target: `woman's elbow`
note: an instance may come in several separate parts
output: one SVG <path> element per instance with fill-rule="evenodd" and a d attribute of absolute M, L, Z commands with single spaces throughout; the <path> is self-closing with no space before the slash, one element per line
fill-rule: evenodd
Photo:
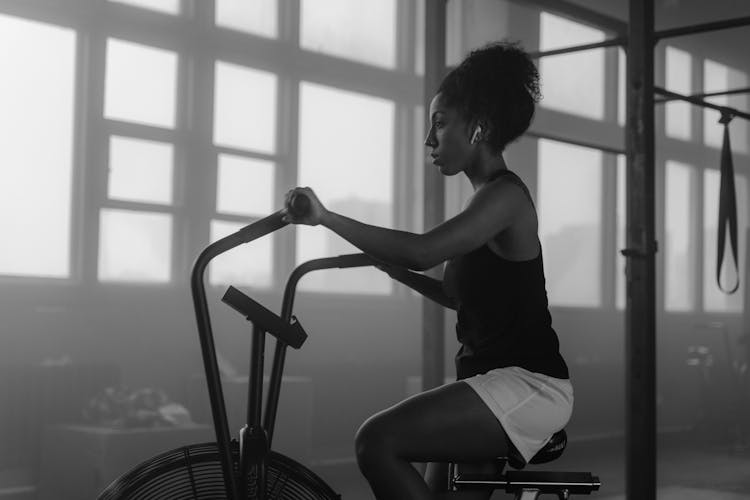
<path fill-rule="evenodd" d="M 424 251 L 418 251 L 412 256 L 410 268 L 415 271 L 426 271 L 435 267 L 442 263 L 442 261 L 437 259 L 433 256 Z"/>

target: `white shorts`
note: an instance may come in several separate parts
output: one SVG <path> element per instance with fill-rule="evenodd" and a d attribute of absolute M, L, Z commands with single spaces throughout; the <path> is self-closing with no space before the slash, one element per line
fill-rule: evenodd
<path fill-rule="evenodd" d="M 568 379 L 560 379 L 529 371 L 519 367 L 508 367 L 491 370 L 484 374 L 474 376 L 463 380 L 475 391 L 495 415 L 509 438 L 527 462 L 545 445 L 554 433 L 564 428 L 571 416 L 574 398 L 572 385 Z"/>

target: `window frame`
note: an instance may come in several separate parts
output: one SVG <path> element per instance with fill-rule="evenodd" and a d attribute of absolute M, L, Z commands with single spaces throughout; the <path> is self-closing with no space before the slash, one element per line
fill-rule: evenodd
<path fill-rule="evenodd" d="M 410 208 L 406 205 L 416 184 L 416 174 L 402 165 L 412 165 L 416 150 L 421 147 L 421 139 L 415 142 L 413 109 L 422 104 L 422 76 L 415 71 L 415 17 L 418 9 L 413 2 L 396 2 L 396 69 L 388 69 L 305 50 L 299 46 L 300 3 L 279 1 L 278 38 L 271 39 L 214 25 L 215 4 L 213 0 L 180 0 L 180 13 L 176 15 L 105 0 L 69 0 L 63 9 L 55 0 L 29 2 L 10 0 L 0 8 L 1 13 L 73 29 L 76 33 L 73 190 L 72 194 L 70 274 L 67 279 L 30 276 L 0 276 L 0 282 L 57 282 L 114 286 L 178 287 L 190 280 L 187 271 L 200 250 L 208 245 L 211 220 L 251 224 L 261 219 L 217 212 L 216 195 L 219 153 L 274 162 L 274 198 L 279 206 L 285 192 L 296 184 L 298 155 L 299 83 L 307 81 L 391 100 L 395 103 L 393 195 L 393 226 L 415 230 Z M 106 46 L 109 37 L 177 53 L 176 112 L 174 129 L 168 129 L 104 118 Z M 219 60 L 276 74 L 278 79 L 276 110 L 276 148 L 272 155 L 213 145 L 214 64 Z M 171 279 L 166 283 L 98 281 L 99 220 L 102 209 L 120 209 L 169 214 L 172 220 Z M 165 142 L 173 145 L 173 202 L 166 205 L 109 199 L 107 168 L 111 135 Z M 274 258 L 272 288 L 281 289 L 290 268 L 294 267 L 295 231 L 280 231 L 271 235 Z M 395 287 L 391 295 L 404 294 Z"/>

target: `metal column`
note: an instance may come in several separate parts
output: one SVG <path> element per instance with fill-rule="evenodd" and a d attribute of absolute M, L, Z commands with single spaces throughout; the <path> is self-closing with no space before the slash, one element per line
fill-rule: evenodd
<path fill-rule="evenodd" d="M 446 55 L 445 47 L 446 29 L 446 0 L 426 0 L 425 5 L 425 33 L 424 56 L 425 66 L 424 89 L 424 105 L 426 124 L 430 124 L 429 105 L 445 73 L 446 67 L 445 61 Z M 443 384 L 445 374 L 444 361 L 445 344 L 444 339 L 444 309 L 434 301 L 422 298 L 422 334 L 423 338 L 422 385 L 424 390 L 436 387 Z M 442 175 L 426 160 L 423 166 L 424 171 L 423 188 L 424 195 L 423 210 L 424 229 L 428 230 L 444 221 L 445 207 L 444 182 Z M 424 273 L 435 278 L 440 278 L 440 269 L 436 267 Z"/>
<path fill-rule="evenodd" d="M 627 258 L 626 361 L 626 498 L 630 500 L 656 500 L 656 415 L 655 296 L 655 243 L 654 128 L 654 15 L 653 0 L 630 0 L 629 45 L 627 64 L 627 121 L 626 125 L 627 173 L 627 249 L 623 251 Z"/>

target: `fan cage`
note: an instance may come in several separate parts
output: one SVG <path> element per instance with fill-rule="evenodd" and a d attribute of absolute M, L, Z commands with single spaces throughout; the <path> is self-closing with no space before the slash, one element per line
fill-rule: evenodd
<path fill-rule="evenodd" d="M 168 451 L 145 461 L 115 480 L 99 495 L 98 500 L 215 500 L 227 498 L 218 447 L 215 442 L 190 445 Z M 271 450 L 266 458 L 266 500 L 315 500 L 342 499 L 319 476 L 301 464 L 285 456 Z M 239 470 L 239 445 L 233 440 L 231 450 L 235 475 Z M 257 499 L 257 493 L 252 490 L 254 482 L 248 481 L 245 499 Z"/>

